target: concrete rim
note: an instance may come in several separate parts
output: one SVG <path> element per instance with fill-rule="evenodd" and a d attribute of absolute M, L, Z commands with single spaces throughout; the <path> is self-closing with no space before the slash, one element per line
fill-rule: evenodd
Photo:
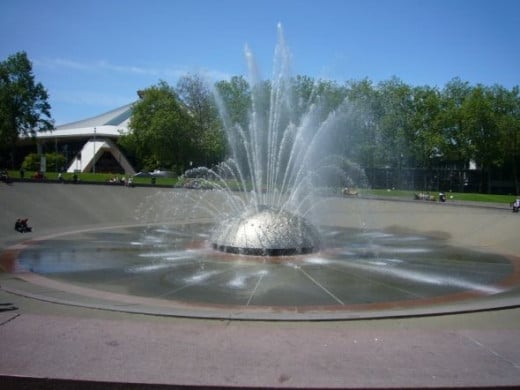
<path fill-rule="evenodd" d="M 17 256 L 21 251 L 38 242 L 71 234 L 138 226 L 149 226 L 149 224 L 134 224 L 130 225 L 118 225 L 81 229 L 33 238 L 6 248 L 0 255 L 0 266 L 12 273 L 12 277 L 2 280 L 2 289 L 14 294 L 43 301 L 73 306 L 129 313 L 200 319 L 219 319 L 257 321 L 328 321 L 420 317 L 451 314 L 458 314 L 520 307 L 519 293 L 520 289 L 520 257 L 505 255 L 514 267 L 514 271 L 496 286 L 513 287 L 515 293 L 510 293 L 487 296 L 479 292 L 470 290 L 427 298 L 403 301 L 393 301 L 385 303 L 338 305 L 328 305 L 324 307 L 285 307 L 260 306 L 250 307 L 236 305 L 202 304 L 191 304 L 179 301 L 119 294 L 82 287 L 69 283 L 55 280 L 27 271 L 19 272 L 16 268 Z M 192 221 L 178 221 L 172 225 L 198 222 Z"/>

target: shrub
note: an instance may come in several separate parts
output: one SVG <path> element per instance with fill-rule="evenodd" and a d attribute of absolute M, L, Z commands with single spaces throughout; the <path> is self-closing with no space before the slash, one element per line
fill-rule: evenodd
<path fill-rule="evenodd" d="M 45 153 L 46 161 L 46 171 L 52 171 L 57 172 L 65 168 L 66 159 L 64 155 L 58 153 L 53 152 L 53 153 Z M 27 171 L 41 171 L 40 162 L 40 155 L 36 153 L 29 153 L 25 158 L 22 164 L 22 168 Z"/>

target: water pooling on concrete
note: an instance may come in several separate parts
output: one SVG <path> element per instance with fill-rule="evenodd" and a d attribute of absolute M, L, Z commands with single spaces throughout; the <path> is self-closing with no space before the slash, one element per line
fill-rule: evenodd
<path fill-rule="evenodd" d="M 172 304 L 165 314 L 197 316 L 227 317 L 231 311 L 239 318 L 305 319 L 318 317 L 322 319 L 374 316 L 414 315 L 446 310 L 446 305 L 473 303 L 485 304 L 486 299 L 507 294 L 510 288 L 506 281 L 515 277 L 517 270 L 514 263 L 502 256 L 481 253 L 447 245 L 444 241 L 425 236 L 322 226 L 320 230 L 324 249 L 314 253 L 282 257 L 248 256 L 224 253 L 212 249 L 209 239 L 210 224 L 195 223 L 186 225 L 137 226 L 60 235 L 34 243 L 17 253 L 17 273 L 28 271 L 44 276 L 43 280 L 64 282 L 61 286 L 72 286 L 104 293 L 106 297 L 126 296 L 125 302 L 145 303 L 153 306 L 153 301 Z"/>

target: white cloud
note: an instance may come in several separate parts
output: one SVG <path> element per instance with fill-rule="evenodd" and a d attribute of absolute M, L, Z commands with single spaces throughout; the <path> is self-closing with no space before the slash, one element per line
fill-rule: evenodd
<path fill-rule="evenodd" d="M 137 95 L 133 96 L 120 95 L 106 92 L 105 91 L 99 92 L 80 90 L 56 90 L 51 96 L 52 100 L 62 103 L 83 105 L 108 107 L 115 108 L 129 103 L 137 99 Z"/>
<path fill-rule="evenodd" d="M 46 58 L 42 59 L 37 59 L 32 62 L 40 67 L 56 71 L 67 69 L 93 73 L 108 72 L 119 74 L 146 76 L 151 76 L 158 79 L 175 80 L 190 73 L 199 73 L 214 81 L 226 79 L 230 79 L 231 75 L 227 73 L 217 70 L 199 69 L 194 71 L 185 66 L 161 67 L 148 67 L 132 65 L 126 65 L 114 64 L 105 60 L 99 60 L 91 62 L 81 62 L 69 59 L 61 58 Z"/>
<path fill-rule="evenodd" d="M 221 80 L 229 80 L 231 76 L 223 72 L 205 69 L 191 69 L 180 67 L 148 67 L 116 64 L 103 60 L 84 62 L 63 58 L 46 58 L 32 61 L 34 65 L 39 68 L 38 74 L 43 74 L 42 81 L 49 91 L 53 117 L 57 124 L 62 124 L 99 114 L 132 102 L 137 99 L 136 91 L 154 84 L 161 79 L 173 84 L 181 77 L 190 74 L 199 74 L 210 83 Z"/>
<path fill-rule="evenodd" d="M 160 76 L 180 74 L 185 71 L 183 69 L 169 68 L 163 68 L 143 67 L 132 65 L 123 65 L 113 64 L 105 60 L 99 60 L 91 62 L 82 62 L 69 59 L 59 58 L 45 58 L 32 61 L 38 66 L 57 71 L 67 69 L 89 72 L 109 72 L 125 74 L 143 75 Z"/>

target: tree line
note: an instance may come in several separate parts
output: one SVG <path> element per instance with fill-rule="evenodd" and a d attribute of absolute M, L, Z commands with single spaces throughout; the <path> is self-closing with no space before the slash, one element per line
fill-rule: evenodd
<path fill-rule="evenodd" d="M 517 193 L 519 191 L 518 172 L 518 157 L 520 152 L 518 141 L 520 130 L 520 99 L 518 87 L 508 89 L 499 85 L 487 86 L 480 84 L 472 85 L 456 77 L 448 82 L 442 89 L 426 86 L 415 87 L 408 85 L 397 79 L 393 79 L 374 85 L 368 80 L 352 82 L 347 86 L 347 94 L 360 109 L 361 121 L 355 128 L 361 147 L 356 152 L 362 165 L 368 167 L 387 165 L 393 167 L 400 165 L 429 169 L 433 167 L 458 168 L 468 168 L 472 161 L 482 172 L 484 177 L 488 182 L 490 172 L 494 169 L 506 170 L 509 177 L 514 181 Z M 488 186 L 484 180 L 479 188 L 484 192 Z"/>
<path fill-rule="evenodd" d="M 325 108 L 323 112 L 348 109 L 350 113 L 337 133 L 335 142 L 343 155 L 366 170 L 403 167 L 423 169 L 441 168 L 466 169 L 473 163 L 483 174 L 480 190 L 486 192 L 492 172 L 500 172 L 501 177 L 513 181 L 516 192 L 520 193 L 519 177 L 520 159 L 520 90 L 518 86 L 509 89 L 499 85 L 472 84 L 459 78 L 451 79 L 443 87 L 410 85 L 395 77 L 375 84 L 371 79 L 353 80 L 342 83 L 299 75 L 291 79 L 294 106 L 293 110 L 296 121 L 310 105 L 319 101 Z M 271 88 L 269 80 L 252 87 L 242 75 L 210 84 L 197 75 L 189 74 L 179 79 L 174 87 L 162 81 L 139 92 L 140 99 L 134 104 L 129 133 L 120 138 L 119 143 L 139 169 L 166 168 L 181 173 L 193 166 L 211 166 L 224 160 L 229 153 L 220 112 L 224 106 L 231 123 L 239 123 L 246 129 L 249 118 L 253 88 L 265 88 L 267 100 Z M 53 125 L 47 91 L 41 84 L 35 82 L 30 61 L 22 51 L 0 63 L 0 159 L 6 164 L 18 138 L 51 129 Z M 256 106 L 269 108 L 267 102 Z"/>
<path fill-rule="evenodd" d="M 412 86 L 396 78 L 376 83 L 368 79 L 352 80 L 342 84 L 328 80 L 316 80 L 307 76 L 296 76 L 291 80 L 295 96 L 294 117 L 299 119 L 308 106 L 318 101 L 325 106 L 324 112 L 348 109 L 350 113 L 342 124 L 335 143 L 341 146 L 341 153 L 365 169 L 383 168 L 466 169 L 473 164 L 484 173 L 483 178 L 487 179 L 492 170 L 503 170 L 505 176 L 514 182 L 519 193 L 520 88 L 516 87 L 509 89 L 499 85 L 487 86 L 481 84 L 473 85 L 458 78 L 451 79 L 443 88 L 427 86 Z M 211 166 L 226 157 L 226 142 L 217 106 L 221 103 L 228 111 L 226 115 L 246 129 L 251 102 L 251 87 L 243 77 L 237 76 L 208 86 L 198 75 L 189 75 L 180 79 L 175 88 L 163 81 L 141 92 L 141 99 L 134 105 L 134 113 L 130 125 L 132 132 L 121 139 L 122 145 L 137 157 L 142 164 L 159 165 L 176 168 L 180 172 L 192 165 Z M 260 88 L 265 88 L 269 97 L 270 82 L 266 81 Z M 480 189 L 485 192 L 487 186 L 484 180 Z"/>

